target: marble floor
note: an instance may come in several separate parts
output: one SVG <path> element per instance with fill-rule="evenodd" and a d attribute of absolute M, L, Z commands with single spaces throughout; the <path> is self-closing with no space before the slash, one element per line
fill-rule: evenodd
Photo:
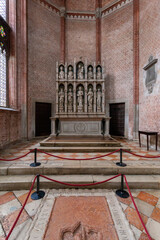
<path fill-rule="evenodd" d="M 115 195 L 115 190 L 104 190 L 99 189 L 85 190 L 68 189 L 58 190 L 49 190 L 45 189 L 45 198 L 35 201 L 29 198 L 24 210 L 9 240 L 32 240 L 36 239 L 53 240 L 108 240 L 125 239 L 147 240 L 148 238 L 134 208 L 131 198 L 125 199 L 121 199 Z M 153 240 L 160 240 L 160 190 L 140 189 L 142 190 L 131 190 L 143 220 Z M 0 239 L 4 240 L 12 226 L 26 198 L 28 191 L 23 190 L 19 191 L 0 191 Z M 20 156 L 28 152 L 28 150 L 39 142 L 39 138 L 34 140 L 18 143 L 13 145 L 7 149 L 0 152 L 0 158 L 8 159 Z M 160 152 L 153 150 L 147 151 L 145 146 L 139 149 L 138 142 L 129 141 L 124 139 L 119 139 L 122 143 L 136 153 L 145 156 L 149 154 L 155 156 Z M 56 153 L 55 155 L 79 159 L 102 155 L 101 153 Z M 126 162 L 134 161 L 147 162 L 152 165 L 154 160 L 154 164 L 159 164 L 159 159 L 150 159 L 136 157 L 127 153 L 123 153 L 123 158 Z M 57 160 L 56 158 L 38 153 L 38 160 L 44 162 L 57 161 L 61 161 L 61 159 Z M 119 161 L 119 153 L 115 153 L 108 157 L 101 158 L 95 161 L 103 160 L 114 161 Z M 33 161 L 33 155 L 30 154 L 25 157 L 16 162 L 27 162 Z M 14 162 L 6 162 L 4 163 L 14 165 Z M 116 206 L 116 210 L 112 209 L 112 205 Z M 4 164 L 1 160 L 0 165 Z"/>
<path fill-rule="evenodd" d="M 148 238 L 145 232 L 133 205 L 131 198 L 125 199 L 121 199 L 115 195 L 115 191 L 97 189 L 87 190 L 74 190 L 66 189 L 64 190 L 45 190 L 45 198 L 38 200 L 32 200 L 30 197 L 27 203 L 18 222 L 9 239 L 12 240 L 32 240 L 36 239 L 53 240 L 77 240 L 81 239 L 90 240 L 116 240 L 121 239 L 132 240 L 147 240 Z M 132 193 L 143 220 L 153 240 L 160 240 L 160 190 L 140 190 L 132 190 Z M 27 191 L 14 191 L 12 192 L 0 192 L 0 239 L 4 240 L 15 220 L 27 196 Z"/>

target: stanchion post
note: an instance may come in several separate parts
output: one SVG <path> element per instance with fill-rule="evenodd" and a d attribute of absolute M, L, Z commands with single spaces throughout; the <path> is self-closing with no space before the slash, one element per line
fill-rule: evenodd
<path fill-rule="evenodd" d="M 41 165 L 41 163 L 37 162 L 37 148 L 35 148 L 34 153 L 34 162 L 29 165 L 32 167 L 36 167 Z"/>
<path fill-rule="evenodd" d="M 124 176 L 125 175 L 121 174 L 121 189 L 117 190 L 116 193 L 119 197 L 124 198 L 128 198 L 129 196 L 128 192 L 124 190 Z"/>
<path fill-rule="evenodd" d="M 126 164 L 124 163 L 123 162 L 123 157 L 122 153 L 123 155 L 123 151 L 124 150 L 120 149 L 120 162 L 117 162 L 116 165 L 122 167 L 128 166 Z"/>
<path fill-rule="evenodd" d="M 45 192 L 43 191 L 38 190 L 40 189 L 39 184 L 40 186 L 40 175 L 37 175 L 37 191 L 32 194 L 31 197 L 32 200 L 38 200 L 44 197 L 45 196 Z"/>

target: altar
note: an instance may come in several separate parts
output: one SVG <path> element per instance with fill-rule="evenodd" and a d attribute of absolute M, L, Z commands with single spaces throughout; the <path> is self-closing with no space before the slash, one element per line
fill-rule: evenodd
<path fill-rule="evenodd" d="M 106 117 L 105 106 L 105 79 L 104 70 L 101 65 L 90 64 L 84 63 L 81 61 L 78 62 L 74 61 L 74 65 L 65 63 L 65 65 L 57 63 L 56 68 L 56 113 L 54 117 L 51 117 L 52 127 L 52 132 L 51 136 L 61 135 L 64 136 L 78 136 L 99 136 L 103 135 L 105 136 L 109 136 L 109 117 Z"/>

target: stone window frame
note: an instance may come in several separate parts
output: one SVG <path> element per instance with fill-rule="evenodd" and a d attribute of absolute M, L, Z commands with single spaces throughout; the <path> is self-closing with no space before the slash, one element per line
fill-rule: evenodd
<path fill-rule="evenodd" d="M 2 105 L 0 105 L 0 108 L 7 108 L 9 105 L 9 101 L 8 91 L 9 93 L 8 84 L 9 86 L 8 81 L 9 81 L 8 76 L 8 64 L 10 52 L 10 29 L 11 31 L 9 24 L 8 26 L 9 14 L 9 1 L 7 0 L 4 1 L 6 9 L 4 15 L 6 16 L 0 15 L 0 24 L 3 28 L 4 26 L 5 37 L 1 37 L 1 34 L 0 37 L 0 41 L 3 46 L 0 46 L 1 56 L 2 54 L 5 59 L 5 64 L 4 62 L 5 68 L 5 87 L 4 91 L 6 96 L 5 97 L 5 103 Z"/>

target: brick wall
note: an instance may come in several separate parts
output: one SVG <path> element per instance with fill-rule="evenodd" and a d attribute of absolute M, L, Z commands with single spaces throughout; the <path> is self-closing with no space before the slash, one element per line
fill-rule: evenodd
<path fill-rule="evenodd" d="M 88 21 L 70 20 L 70 19 L 66 21 L 66 60 L 72 62 L 75 56 L 77 60 L 80 60 L 80 57 L 82 57 L 82 62 L 86 58 L 93 63 L 96 59 L 96 22 L 94 21 Z"/>
<path fill-rule="evenodd" d="M 129 4 L 117 11 L 109 15 L 102 20 L 102 60 L 105 64 L 107 76 L 106 77 L 106 100 L 109 104 L 109 102 L 126 102 L 126 107 L 127 107 L 125 115 L 126 115 L 126 136 L 132 139 L 133 135 L 133 5 Z"/>
<path fill-rule="evenodd" d="M 34 132 L 35 106 L 35 102 L 47 102 L 52 103 L 53 109 L 53 114 L 55 111 L 55 95 L 56 65 L 56 61 L 59 60 L 60 48 L 60 18 L 52 12 L 48 10 L 39 4 L 31 0 L 29 0 L 28 3 L 28 106 L 29 128 L 29 137 L 34 137 Z"/>
<path fill-rule="evenodd" d="M 0 149 L 4 146 L 19 139 L 20 139 L 21 134 L 20 133 L 20 114 L 17 112 L 13 112 L 5 110 L 1 110 L 0 113 L 1 126 L 0 131 Z"/>
<path fill-rule="evenodd" d="M 160 133 L 160 44 L 159 46 L 160 40 L 160 23 L 159 25 L 160 19 L 160 0 L 141 0 L 140 3 L 140 92 L 139 115 L 139 126 L 140 130 L 157 131 Z M 153 91 L 150 95 L 145 85 L 145 72 L 143 68 L 148 62 L 148 60 L 151 55 L 158 59 L 158 63 L 156 65 L 157 79 L 153 89 Z M 155 140 L 152 138 L 152 143 Z M 159 143 L 160 146 L 160 140 Z"/>
<path fill-rule="evenodd" d="M 84 0 L 67 0 L 66 3 L 67 10 L 72 11 L 95 11 L 95 1 L 97 0 L 86 0 L 88 1 Z"/>
<path fill-rule="evenodd" d="M 110 4 L 114 2 L 115 2 L 117 1 L 109 0 L 102 0 L 102 7 L 106 7 L 105 6 Z"/>

